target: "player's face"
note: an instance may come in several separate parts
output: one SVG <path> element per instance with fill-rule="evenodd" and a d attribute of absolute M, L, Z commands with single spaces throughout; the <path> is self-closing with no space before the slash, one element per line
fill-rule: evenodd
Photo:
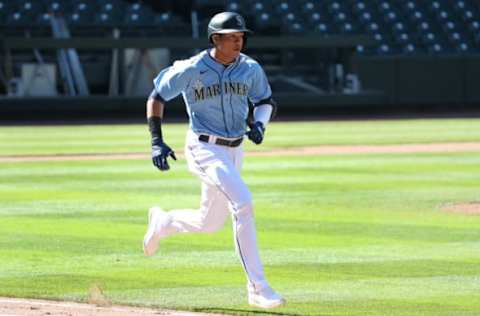
<path fill-rule="evenodd" d="M 244 32 L 235 32 L 233 33 L 224 34 L 220 34 L 215 38 L 217 39 L 216 44 L 216 49 L 219 54 L 227 60 L 232 61 L 237 58 L 240 53 L 243 46 L 244 38 Z"/>

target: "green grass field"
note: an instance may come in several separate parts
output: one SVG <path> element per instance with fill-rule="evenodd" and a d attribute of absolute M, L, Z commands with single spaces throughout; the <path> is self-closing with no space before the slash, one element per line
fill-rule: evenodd
<path fill-rule="evenodd" d="M 282 315 L 480 315 L 480 215 L 453 214 L 442 211 L 441 206 L 447 203 L 480 200 L 480 152 L 457 152 L 453 153 L 416 153 L 246 157 L 243 174 L 254 195 L 259 244 L 267 275 L 273 287 L 286 297 L 288 304 L 270 313 Z M 163 241 L 159 254 L 150 259 L 143 256 L 141 245 L 150 205 L 160 205 L 167 208 L 197 208 L 200 192 L 199 181 L 188 173 L 184 159 L 171 163 L 172 169 L 167 174 L 156 171 L 148 159 L 114 160 L 99 160 L 83 161 L 0 161 L 0 296 L 41 298 L 85 301 L 92 286 L 101 286 L 107 299 L 117 304 L 237 314 L 267 314 L 246 304 L 244 272 L 235 254 L 230 223 L 217 233 L 209 235 L 177 235 Z M 331 144 L 394 144 L 480 141 L 480 119 L 423 120 L 272 123 L 268 129 L 265 144 L 261 146 L 246 145 L 247 151 Z M 147 125 L 0 127 L 0 156 L 150 152 Z M 164 127 L 167 143 L 180 152 L 186 128 L 185 124 L 168 124 Z"/>

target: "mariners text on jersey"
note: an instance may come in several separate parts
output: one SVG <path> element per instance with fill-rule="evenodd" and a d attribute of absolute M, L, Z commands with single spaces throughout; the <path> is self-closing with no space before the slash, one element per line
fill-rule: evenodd
<path fill-rule="evenodd" d="M 193 86 L 195 98 L 195 102 L 218 96 L 222 93 L 221 92 L 220 84 L 214 84 L 206 87 L 202 87 L 201 82 L 197 82 L 197 84 Z M 246 84 L 238 82 L 223 82 L 223 94 L 234 94 L 242 96 L 247 96 L 248 92 L 248 87 Z"/>
<path fill-rule="evenodd" d="M 162 70 L 154 80 L 155 91 L 163 101 L 167 102 L 180 94 L 182 95 L 190 121 L 190 127 L 195 133 L 214 135 L 226 138 L 238 138 L 245 134 L 247 127 L 246 121 L 249 110 L 249 103 L 254 104 L 271 97 L 272 92 L 264 71 L 257 62 L 245 54 L 241 54 L 230 65 L 223 65 L 211 57 L 208 49 L 186 60 L 175 61 L 173 65 Z"/>

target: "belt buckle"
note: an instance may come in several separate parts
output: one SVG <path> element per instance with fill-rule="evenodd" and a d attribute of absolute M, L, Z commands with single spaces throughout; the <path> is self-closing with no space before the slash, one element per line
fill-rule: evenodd
<path fill-rule="evenodd" d="M 208 143 L 215 144 L 217 144 L 217 140 L 220 139 L 216 136 L 212 135 L 208 135 Z"/>

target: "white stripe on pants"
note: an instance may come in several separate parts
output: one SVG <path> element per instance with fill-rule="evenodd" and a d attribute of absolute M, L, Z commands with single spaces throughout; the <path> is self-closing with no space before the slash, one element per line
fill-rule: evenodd
<path fill-rule="evenodd" d="M 232 215 L 233 227 L 236 250 L 239 256 L 248 278 L 248 283 L 258 289 L 264 288 L 268 285 L 265 279 L 262 265 L 258 251 L 251 193 L 241 177 L 240 172 L 242 164 L 243 154 L 242 146 L 234 147 L 229 147 L 200 142 L 196 134 L 189 130 L 186 141 L 185 154 L 190 171 L 198 176 L 202 182 L 202 189 L 200 210 L 173 210 L 169 213 L 172 218 L 172 225 L 167 229 L 167 234 L 195 232 L 213 232 L 223 227 L 229 213 Z"/>

